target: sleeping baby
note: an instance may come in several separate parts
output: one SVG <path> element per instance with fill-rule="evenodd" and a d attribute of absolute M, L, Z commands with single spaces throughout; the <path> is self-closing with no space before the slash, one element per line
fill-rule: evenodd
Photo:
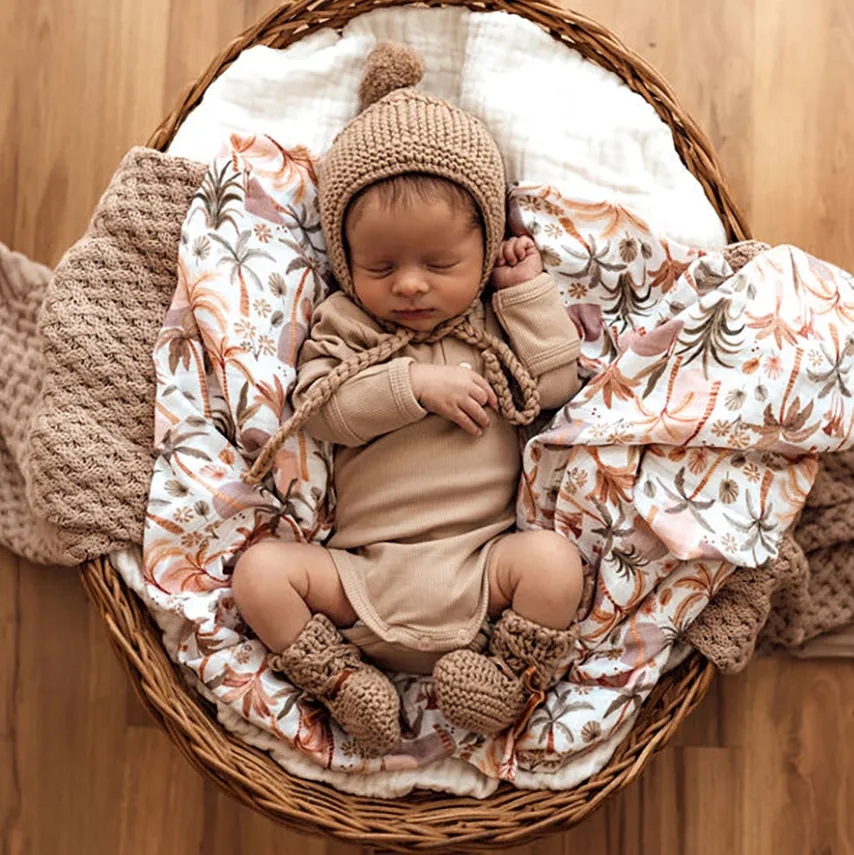
<path fill-rule="evenodd" d="M 316 438 L 334 443 L 335 531 L 325 546 L 269 540 L 249 547 L 234 567 L 233 594 L 245 620 L 271 652 L 270 665 L 324 704 L 340 725 L 370 753 L 387 753 L 400 742 L 399 695 L 382 669 L 433 674 L 436 701 L 448 722 L 484 735 L 522 724 L 572 659 L 575 648 L 574 622 L 582 592 L 582 565 L 575 545 L 553 531 L 514 532 L 516 494 L 521 472 L 521 448 L 516 426 L 530 423 L 542 408 L 560 407 L 578 391 L 578 334 L 530 236 L 505 238 L 505 180 L 501 157 L 490 134 L 477 119 L 412 87 L 421 79 L 421 60 L 402 47 L 382 44 L 369 56 L 360 91 L 362 111 L 337 137 L 319 173 L 319 200 L 326 246 L 340 289 L 318 306 L 299 359 L 294 414 L 257 458 L 249 479 L 262 478 L 286 436 L 303 425 Z M 487 645 L 482 628 L 494 621 Z"/>

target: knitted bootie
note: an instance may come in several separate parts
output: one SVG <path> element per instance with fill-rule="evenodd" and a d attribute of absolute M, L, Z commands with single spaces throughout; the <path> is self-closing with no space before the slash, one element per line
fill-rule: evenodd
<path fill-rule="evenodd" d="M 395 749 L 401 737 L 399 718 L 400 699 L 397 691 L 388 678 L 377 669 L 363 661 L 359 649 L 354 645 L 346 642 L 332 622 L 324 614 L 314 614 L 295 641 L 280 654 L 270 656 L 268 661 L 273 669 L 284 672 L 293 684 L 322 702 L 345 732 L 356 739 L 372 755 L 381 755 Z"/>
<path fill-rule="evenodd" d="M 574 627 L 567 630 L 550 629 L 533 622 L 507 608 L 494 628 L 487 656 L 464 649 L 454 651 L 439 659 L 433 670 L 434 689 L 438 705 L 446 719 L 454 725 L 479 734 L 494 734 L 514 725 L 518 733 L 523 729 L 535 708 L 545 700 L 545 693 L 560 668 L 570 660 L 577 631 Z"/>

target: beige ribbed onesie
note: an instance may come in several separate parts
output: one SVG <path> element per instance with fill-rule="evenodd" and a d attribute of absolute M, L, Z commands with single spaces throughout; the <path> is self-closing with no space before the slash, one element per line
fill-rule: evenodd
<path fill-rule="evenodd" d="M 343 633 L 383 667 L 426 673 L 444 652 L 470 645 L 485 619 L 488 600 L 487 564 L 491 548 L 515 523 L 515 499 L 520 477 L 521 450 L 516 430 L 492 410 L 489 425 L 478 438 L 449 421 L 422 408 L 414 396 L 409 379 L 410 362 L 469 366 L 483 375 L 480 351 L 450 335 L 432 344 L 410 344 L 395 358 L 367 369 L 346 382 L 306 425 L 314 437 L 336 443 L 333 477 L 337 501 L 335 531 L 327 543 L 349 600 L 362 623 Z M 515 354 L 537 381 L 543 409 L 560 407 L 579 390 L 576 364 L 579 348 L 578 332 L 565 311 L 550 275 L 544 273 L 532 280 L 495 293 L 490 307 L 481 302 L 471 322 L 498 336 L 504 334 Z M 315 309 L 310 336 L 301 349 L 295 402 L 298 406 L 314 385 L 345 358 L 376 345 L 386 333 L 343 292 L 336 292 Z"/>

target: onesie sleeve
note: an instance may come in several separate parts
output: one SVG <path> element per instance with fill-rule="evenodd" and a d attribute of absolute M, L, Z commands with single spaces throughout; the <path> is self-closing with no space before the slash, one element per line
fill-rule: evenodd
<path fill-rule="evenodd" d="M 352 447 L 365 444 L 378 436 L 416 422 L 428 413 L 418 403 L 412 390 L 409 371 L 411 357 L 395 357 L 385 362 L 364 369 L 341 385 L 331 397 L 306 423 L 306 429 L 314 438 Z M 384 336 L 381 330 L 343 294 L 335 294 L 318 306 L 312 318 L 310 335 L 300 350 L 297 382 L 293 395 L 294 407 L 301 405 L 324 378 L 341 363 L 378 344 Z"/>
<path fill-rule="evenodd" d="M 538 383 L 542 408 L 549 409 L 559 407 L 572 398 L 581 388 L 577 367 L 580 345 L 578 330 L 565 309 L 550 274 L 544 272 L 530 281 L 495 292 L 492 299 L 493 309 L 509 340 L 511 348 Z"/>

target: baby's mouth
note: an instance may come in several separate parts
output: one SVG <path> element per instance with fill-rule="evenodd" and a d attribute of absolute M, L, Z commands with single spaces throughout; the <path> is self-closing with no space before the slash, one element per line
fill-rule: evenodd
<path fill-rule="evenodd" d="M 409 318 L 426 317 L 433 313 L 435 310 L 431 308 L 415 308 L 411 309 L 394 310 L 393 315 L 400 317 Z"/>

